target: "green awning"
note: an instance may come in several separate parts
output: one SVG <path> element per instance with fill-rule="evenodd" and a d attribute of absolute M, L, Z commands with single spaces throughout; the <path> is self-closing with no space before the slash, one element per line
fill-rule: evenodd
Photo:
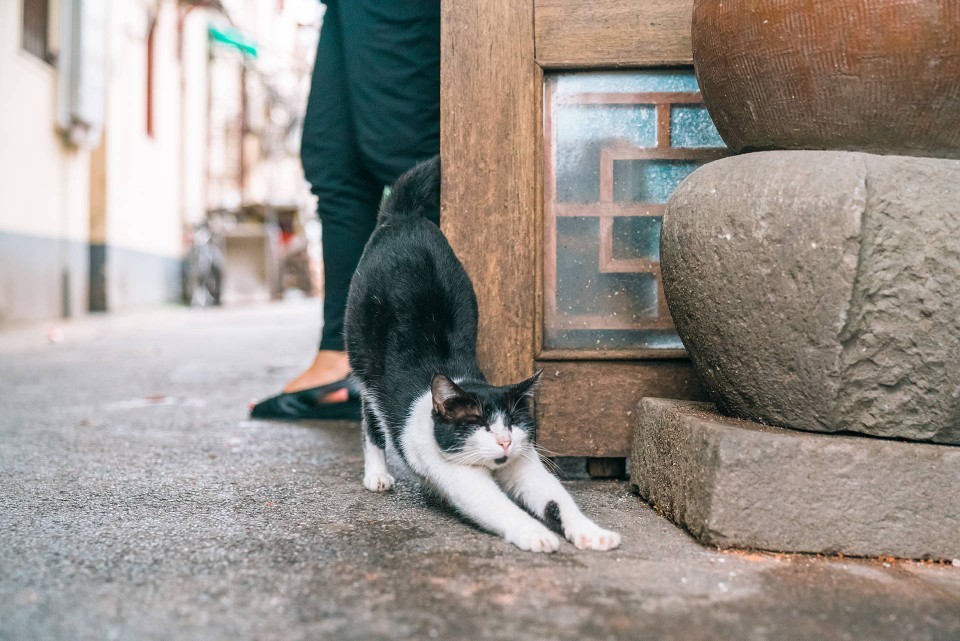
<path fill-rule="evenodd" d="M 237 29 L 230 27 L 221 29 L 212 25 L 208 25 L 208 36 L 210 40 L 219 43 L 236 48 L 242 53 L 251 57 L 256 58 L 258 54 L 257 47 L 255 43 L 246 37 Z"/>

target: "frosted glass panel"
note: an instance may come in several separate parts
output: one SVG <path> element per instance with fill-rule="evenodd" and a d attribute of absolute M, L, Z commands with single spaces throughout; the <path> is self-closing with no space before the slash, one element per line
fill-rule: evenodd
<path fill-rule="evenodd" d="M 698 92 L 699 88 L 692 70 L 671 70 L 665 71 L 586 73 L 574 73 L 553 75 L 549 80 L 555 83 L 557 96 L 595 92 L 627 94 L 658 92 Z"/>
<path fill-rule="evenodd" d="M 563 201 L 574 202 L 593 202 L 599 199 L 599 184 L 596 159 L 601 150 L 604 140 L 619 139 L 639 147 L 656 146 L 656 109 L 650 106 L 614 105 L 586 106 L 570 105 L 557 112 L 556 132 L 557 164 L 558 179 L 557 184 L 558 198 Z"/>
<path fill-rule="evenodd" d="M 571 151 L 579 147 L 585 140 L 595 140 L 614 136 L 641 147 L 647 147 L 656 145 L 656 110 L 651 106 L 632 106 L 616 105 L 582 106 L 572 105 L 557 113 L 557 146 L 566 147 Z"/>
<path fill-rule="evenodd" d="M 613 168 L 614 202 L 641 202 L 657 204 L 665 204 L 679 183 L 703 163 L 686 160 L 666 160 L 651 159 L 647 160 L 623 161 L 615 162 Z"/>
<path fill-rule="evenodd" d="M 650 217 L 622 217 L 614 218 L 612 222 L 612 250 L 613 258 L 619 260 L 634 258 L 638 257 L 659 262 L 660 257 L 659 240 L 662 224 L 661 217 Z"/>
<path fill-rule="evenodd" d="M 687 105 L 679 105 L 672 108 L 671 113 L 672 144 L 676 147 L 721 147 L 725 146 L 705 106 Z"/>
<path fill-rule="evenodd" d="M 545 145 L 544 342 L 544 348 L 603 352 L 658 349 L 683 349 L 668 313 L 660 283 L 659 240 L 663 205 L 682 180 L 703 163 L 723 156 L 726 152 L 701 99 L 692 70 L 580 73 L 557 74 L 547 78 L 545 89 Z"/>

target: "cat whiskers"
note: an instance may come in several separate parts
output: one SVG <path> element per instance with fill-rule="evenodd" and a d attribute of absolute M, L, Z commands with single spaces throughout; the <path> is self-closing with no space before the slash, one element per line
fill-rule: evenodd
<path fill-rule="evenodd" d="M 448 461 L 459 465 L 471 466 L 484 463 L 488 457 L 476 452 L 460 452 L 447 458 Z"/>
<path fill-rule="evenodd" d="M 557 453 L 547 448 L 536 442 L 531 441 L 531 444 L 535 449 L 543 455 L 553 457 L 558 456 Z"/>
<path fill-rule="evenodd" d="M 534 442 L 530 442 L 532 448 L 524 452 L 530 460 L 534 461 L 538 458 L 549 470 L 559 477 L 564 478 L 565 475 L 558 464 L 549 457 L 557 455 L 554 452 Z"/>

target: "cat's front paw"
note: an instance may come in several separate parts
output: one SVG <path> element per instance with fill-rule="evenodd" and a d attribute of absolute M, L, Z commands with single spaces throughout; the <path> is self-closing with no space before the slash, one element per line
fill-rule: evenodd
<path fill-rule="evenodd" d="M 373 492 L 383 492 L 391 490 L 394 486 L 396 480 L 391 475 L 385 472 L 372 472 L 364 476 L 363 483 L 365 488 Z"/>
<path fill-rule="evenodd" d="M 618 533 L 606 530 L 589 521 L 565 530 L 565 536 L 577 548 L 581 550 L 590 550 L 607 551 L 618 547 L 621 542 L 621 537 Z"/>
<path fill-rule="evenodd" d="M 520 530 L 514 534 L 507 537 L 508 541 L 523 550 L 541 553 L 551 553 L 557 551 L 560 545 L 560 541 L 557 536 L 544 527 L 528 527 Z"/>

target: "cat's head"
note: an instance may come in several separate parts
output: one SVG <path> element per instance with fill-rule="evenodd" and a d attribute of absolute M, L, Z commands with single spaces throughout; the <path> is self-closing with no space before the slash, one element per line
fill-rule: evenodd
<path fill-rule="evenodd" d="M 495 469 L 526 453 L 534 435 L 534 423 L 532 401 L 540 380 L 542 369 L 529 379 L 515 385 L 498 387 L 480 383 L 456 383 L 446 376 L 438 374 L 433 377 L 431 385 L 433 408 L 434 436 L 449 460 L 468 465 L 476 465 Z"/>

